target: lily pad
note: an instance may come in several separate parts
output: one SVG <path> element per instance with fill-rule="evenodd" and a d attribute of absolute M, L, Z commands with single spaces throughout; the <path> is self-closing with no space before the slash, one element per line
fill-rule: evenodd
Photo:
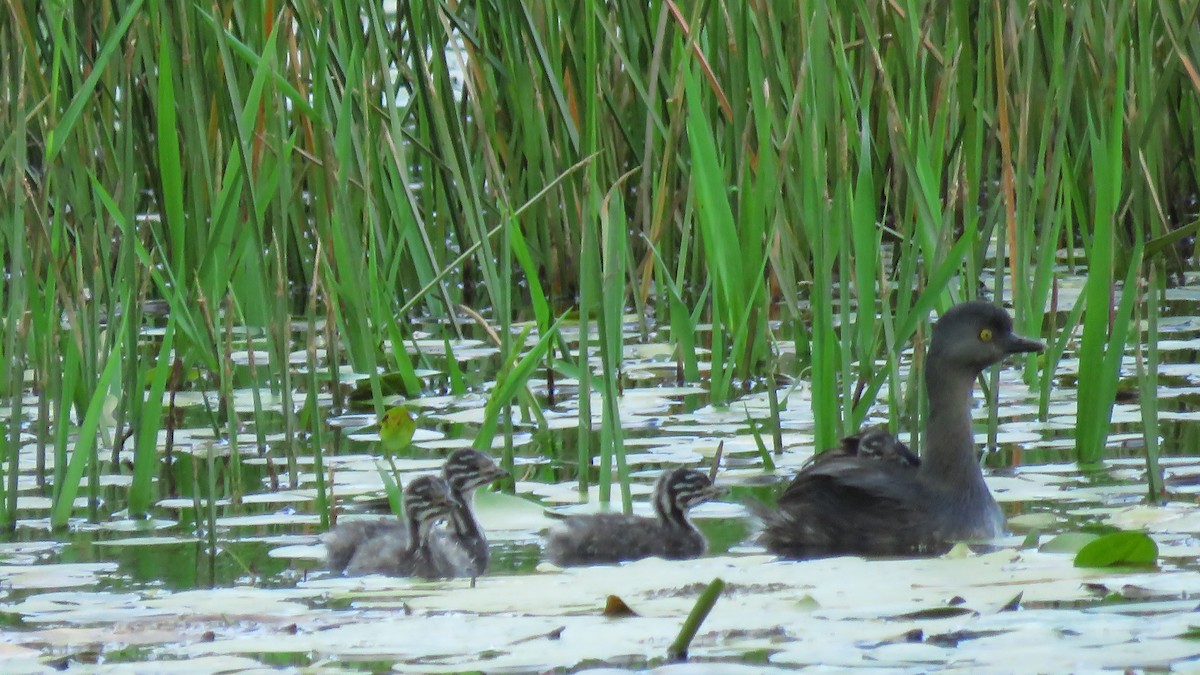
<path fill-rule="evenodd" d="M 548 527 L 554 522 L 545 516 L 543 506 L 523 498 L 498 492 L 480 491 L 475 494 L 475 509 L 478 519 L 485 530 L 522 530 L 536 532 Z"/>
<path fill-rule="evenodd" d="M 1056 536 L 1039 547 L 1040 551 L 1046 553 L 1076 553 L 1086 545 L 1098 539 L 1100 535 L 1083 532 L 1068 532 Z"/>
<path fill-rule="evenodd" d="M 1042 530 L 1047 529 L 1053 526 L 1057 520 L 1054 514 L 1046 512 L 1033 513 L 1023 514 L 1009 518 L 1007 522 L 1009 528 L 1015 531 L 1022 532 L 1027 532 L 1033 530 Z"/>
<path fill-rule="evenodd" d="M 1109 567 L 1123 565 L 1156 565 L 1158 553 L 1158 546 L 1150 536 L 1142 532 L 1125 532 L 1112 533 L 1101 536 L 1081 548 L 1075 558 L 1075 567 Z"/>

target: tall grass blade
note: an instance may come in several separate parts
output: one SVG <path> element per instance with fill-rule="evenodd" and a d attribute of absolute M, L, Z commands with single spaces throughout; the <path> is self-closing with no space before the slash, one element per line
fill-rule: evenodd
<path fill-rule="evenodd" d="M 88 398 L 85 414 L 63 475 L 56 483 L 57 492 L 54 499 L 50 517 L 51 527 L 56 530 L 65 527 L 72 512 L 74 499 L 77 494 L 85 472 L 96 459 L 97 434 L 106 401 L 114 387 L 118 384 L 117 378 L 121 363 L 121 342 L 114 342 L 114 350 L 109 354 L 103 369 Z"/>
<path fill-rule="evenodd" d="M 1159 358 L 1158 345 L 1160 309 L 1166 286 L 1166 277 L 1162 262 L 1155 261 L 1150 264 L 1149 282 L 1141 305 L 1145 314 L 1145 328 L 1144 337 L 1138 344 L 1138 375 L 1142 428 L 1145 450 L 1148 499 L 1151 503 L 1158 503 L 1166 494 L 1159 462 L 1160 444 L 1160 432 L 1158 408 L 1158 378 Z"/>

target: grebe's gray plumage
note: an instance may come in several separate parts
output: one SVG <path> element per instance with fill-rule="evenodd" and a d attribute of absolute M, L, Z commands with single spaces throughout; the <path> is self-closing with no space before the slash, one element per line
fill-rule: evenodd
<path fill-rule="evenodd" d="M 472 505 L 474 490 L 507 474 L 486 455 L 472 449 L 460 449 L 451 454 L 443 465 L 442 473 L 452 498 L 452 508 L 444 515 L 449 527 L 431 530 L 428 545 L 440 551 L 443 559 L 456 561 L 457 573 L 452 576 L 480 576 L 486 571 L 489 561 L 488 543 L 482 528 L 474 516 Z M 383 568 L 387 566 L 383 561 L 388 555 L 398 555 L 409 548 L 409 523 L 390 518 L 381 520 L 345 520 L 324 536 L 327 564 L 331 570 L 361 573 L 366 567 Z M 360 562 L 351 570 L 351 561 L 357 557 Z M 363 559 L 373 561 L 371 565 L 362 564 Z"/>
<path fill-rule="evenodd" d="M 443 467 L 443 473 L 457 502 L 450 515 L 450 528 L 453 542 L 465 549 L 470 563 L 465 576 L 478 576 L 486 572 L 489 562 L 489 551 L 487 539 L 473 512 L 474 493 L 477 488 L 491 483 L 508 473 L 497 466 L 489 456 L 471 449 L 460 449 L 450 455 Z"/>
<path fill-rule="evenodd" d="M 377 573 L 395 576 L 417 576 L 425 578 L 458 577 L 470 563 L 461 547 L 446 545 L 436 523 L 449 517 L 455 506 L 455 500 L 446 481 L 439 476 L 422 476 L 411 480 L 403 492 L 407 535 L 403 540 L 395 537 L 373 536 L 357 546 L 344 568 L 348 576 Z"/>
<path fill-rule="evenodd" d="M 971 423 L 972 390 L 978 373 L 1012 354 L 1041 351 L 1045 345 L 1013 334 L 1011 317 L 1006 311 L 987 302 L 966 302 L 949 309 L 935 325 L 925 365 L 925 383 L 929 409 L 924 450 L 918 461 L 904 445 L 885 431 L 857 438 L 850 453 L 846 446 L 805 466 L 781 495 L 776 510 L 764 512 L 765 529 L 758 540 L 769 550 L 783 556 L 801 558 L 841 554 L 899 555 L 942 551 L 955 541 L 992 538 L 1003 532 L 1003 517 L 982 476 Z"/>
<path fill-rule="evenodd" d="M 547 539 L 547 556 L 557 565 L 580 565 L 615 562 L 657 556 L 669 559 L 686 559 L 701 556 L 708 549 L 706 540 L 690 521 L 687 514 L 692 507 L 721 495 L 725 491 L 713 485 L 705 474 L 697 470 L 681 468 L 664 472 L 655 485 L 653 500 L 656 516 L 652 518 L 626 514 L 608 513 L 568 517 Z"/>

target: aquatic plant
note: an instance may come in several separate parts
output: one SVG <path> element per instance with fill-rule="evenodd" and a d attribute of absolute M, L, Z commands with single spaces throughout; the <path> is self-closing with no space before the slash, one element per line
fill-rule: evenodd
<path fill-rule="evenodd" d="M 55 525 L 62 526 L 86 477 L 95 518 L 99 475 L 125 470 L 116 457 L 133 438 L 129 514 L 142 516 L 169 488 L 154 477 L 174 448 L 172 398 L 183 390 L 204 391 L 203 424 L 230 443 L 234 493 L 244 450 L 281 454 L 288 484 L 299 484 L 303 454 L 325 451 L 322 394 L 339 414 L 347 403 L 339 365 L 361 374 L 376 413 L 388 405 L 381 378 L 394 373 L 410 391 L 480 387 L 445 356 L 418 349 L 416 325 L 445 339 L 480 330 L 461 320 L 472 311 L 499 337 L 499 363 L 520 375 L 575 372 L 583 392 L 574 467 L 581 485 L 619 483 L 629 504 L 616 400 L 623 387 L 618 341 L 629 305 L 638 331 L 670 325 L 685 379 L 707 378 L 712 401 L 729 403 L 780 367 L 811 382 L 816 442 L 825 448 L 859 425 L 879 398 L 913 429 L 920 383 L 904 379 L 897 356 L 912 341 L 919 357 L 929 312 L 976 295 L 980 278 L 1011 300 L 1019 329 L 1032 335 L 1074 328 L 1044 320 L 1058 265 L 1090 269 L 1082 346 L 1089 386 L 1079 409 L 1103 423 L 1125 336 L 1106 327 L 1107 299 L 1139 266 L 1118 253 L 1192 222 L 1197 182 L 1197 3 L 813 3 L 795 5 L 652 2 L 635 8 L 597 3 L 400 3 L 394 17 L 372 2 L 299 0 L 213 7 L 118 0 L 108 3 L 8 3 L 0 29 L 3 139 L 0 143 L 1 390 L 18 422 L 5 428 L 4 526 L 13 527 L 23 430 L 34 435 L 37 481 L 55 491 Z M 505 437 L 504 465 L 511 468 L 513 429 L 537 422 L 526 380 L 494 405 L 493 431 Z M 1097 422 L 1080 435 L 1080 461 L 1094 462 L 1108 426 Z M 1068 341 L 1055 340 L 1040 367 L 1045 399 Z M 577 306 L 581 338 L 574 349 L 552 326 Z M 545 344 L 530 363 L 518 321 L 528 314 Z M 239 429 L 235 400 L 248 388 L 258 424 Z M 601 391 L 606 411 L 597 448 L 587 393 Z M 302 378 L 288 361 L 296 341 L 307 350 Z M 34 410 L 20 400 L 29 388 L 40 393 Z M 1163 262 L 1176 270 L 1183 255 L 1169 250 Z M 512 400 L 530 414 L 513 421 Z"/>

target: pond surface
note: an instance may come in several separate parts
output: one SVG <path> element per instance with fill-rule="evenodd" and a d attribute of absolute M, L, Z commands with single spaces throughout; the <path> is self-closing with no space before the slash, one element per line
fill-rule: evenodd
<path fill-rule="evenodd" d="M 645 513 L 651 484 L 663 466 L 709 466 L 725 442 L 717 481 L 732 488 L 726 500 L 701 506 L 693 514 L 709 538 L 711 555 L 695 561 L 646 560 L 624 565 L 560 570 L 541 561 L 541 533 L 554 523 L 547 512 L 596 509 L 597 490 L 581 505 L 574 473 L 577 408 L 572 381 L 557 381 L 555 404 L 544 411 L 554 432 L 548 437 L 518 423 L 516 496 L 480 493 L 476 505 L 492 544 L 492 573 L 478 580 L 431 582 L 380 577 L 343 578 L 322 570 L 311 451 L 295 457 L 296 484 L 291 486 L 277 419 L 259 420 L 272 451 L 258 455 L 248 403 L 241 411 L 249 441 L 236 464 L 203 422 L 177 432 L 176 496 L 159 499 L 153 520 L 131 521 L 122 512 L 129 471 L 101 477 L 100 523 L 75 520 L 68 534 L 48 533 L 49 496 L 31 473 L 20 475 L 20 522 L 15 538 L 0 544 L 0 672 L 146 670 L 157 672 L 232 672 L 290 665 L 312 671 L 510 672 L 645 668 L 674 673 L 863 668 L 923 672 L 942 668 L 1035 671 L 1200 668 L 1197 555 L 1200 551 L 1198 419 L 1200 320 L 1195 314 L 1200 288 L 1192 277 L 1188 286 L 1173 290 L 1160 335 L 1162 466 L 1171 500 L 1147 505 L 1140 410 L 1136 402 L 1117 405 L 1105 468 L 1085 475 L 1072 462 L 1076 360 L 1060 362 L 1048 420 L 1037 421 L 1037 399 L 1010 366 L 1001 372 L 999 445 L 985 457 L 988 484 L 1009 517 L 1010 537 L 929 559 L 870 560 L 848 557 L 799 562 L 779 561 L 752 544 L 755 526 L 742 503 L 749 499 L 767 499 L 813 453 L 807 386 L 780 388 L 784 452 L 773 475 L 763 471 L 750 420 L 769 419 L 766 392 L 752 392 L 727 408 L 709 406 L 703 386 L 675 386 L 670 345 L 638 343 L 631 322 L 621 411 L 637 509 Z M 446 453 L 469 445 L 484 413 L 486 386 L 462 397 L 427 395 L 408 403 L 419 423 L 412 455 L 395 459 L 404 479 L 437 470 Z M 373 415 L 347 415 L 330 421 L 341 433 L 323 459 L 344 518 L 372 512 L 382 494 Z M 1074 568 L 1071 533 L 1102 526 L 1148 531 L 1160 546 L 1158 568 L 1091 570 Z M 668 664 L 667 649 L 706 584 L 718 577 L 728 584 L 692 645 L 688 664 Z M 481 340 L 451 343 L 464 370 L 493 368 L 497 351 Z M 209 477 L 216 488 L 216 549 L 205 536 Z M 605 604 L 615 594 L 635 615 L 605 617 Z M 978 440 L 984 443 L 987 410 L 977 408 Z M 22 449 L 22 467 L 35 466 L 32 443 Z M 187 393 L 199 420 L 204 392 Z M 438 338 L 422 344 L 428 355 L 444 348 Z M 546 396 L 546 381 L 533 381 L 534 394 Z"/>

